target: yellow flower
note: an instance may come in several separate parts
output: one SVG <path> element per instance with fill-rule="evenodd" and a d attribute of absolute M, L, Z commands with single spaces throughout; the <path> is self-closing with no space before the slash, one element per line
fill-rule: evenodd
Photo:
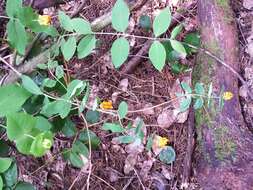
<path fill-rule="evenodd" d="M 106 110 L 113 109 L 112 101 L 104 101 L 100 104 L 100 108 Z"/>
<path fill-rule="evenodd" d="M 158 147 L 161 148 L 165 147 L 167 145 L 169 141 L 169 139 L 165 137 L 159 137 L 158 143 Z"/>
<path fill-rule="evenodd" d="M 44 25 L 47 26 L 51 24 L 51 16 L 47 15 L 40 15 L 39 14 L 38 21 L 40 25 Z"/>
<path fill-rule="evenodd" d="M 227 100 L 231 100 L 233 97 L 233 93 L 229 91 L 227 91 L 223 93 L 222 98 L 227 101 Z"/>

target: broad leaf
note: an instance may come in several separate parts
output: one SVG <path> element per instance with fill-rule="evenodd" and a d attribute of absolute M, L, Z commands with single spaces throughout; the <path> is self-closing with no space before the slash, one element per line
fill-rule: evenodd
<path fill-rule="evenodd" d="M 161 151 L 159 155 L 159 159 L 163 162 L 167 164 L 170 164 L 174 162 L 176 158 L 176 154 L 174 149 L 170 146 L 166 146 L 168 147 L 164 147 L 162 151 Z"/>
<path fill-rule="evenodd" d="M 115 68 L 119 68 L 126 60 L 129 54 L 130 49 L 129 42 L 124 38 L 122 37 L 114 41 L 111 48 L 111 52 L 112 62 L 115 67 Z"/>
<path fill-rule="evenodd" d="M 121 133 L 125 131 L 126 130 L 122 127 L 121 126 L 121 125 L 114 123 L 104 123 L 104 125 L 102 127 L 103 130 L 110 131 L 114 133 Z"/>
<path fill-rule="evenodd" d="M 192 90 L 188 83 L 184 82 L 181 82 L 181 85 L 185 92 L 189 94 L 193 93 L 192 92 Z"/>
<path fill-rule="evenodd" d="M 73 56 L 76 50 L 76 39 L 73 35 L 71 38 L 70 36 L 66 42 L 64 39 L 61 45 L 61 50 L 66 61 L 69 61 Z"/>
<path fill-rule="evenodd" d="M 5 86 L 0 87 L 0 117 L 4 116 L 11 113 L 15 113 L 16 111 L 20 110 L 21 107 L 25 102 L 31 95 L 30 93 L 23 88 L 19 86 L 12 84 L 11 85 Z"/>
<path fill-rule="evenodd" d="M 89 155 L 89 151 L 85 144 L 80 141 L 81 140 L 76 140 L 74 144 L 72 146 L 72 151 L 78 153 L 82 154 L 83 156 L 88 157 Z"/>
<path fill-rule="evenodd" d="M 97 123 L 98 122 L 100 117 L 100 113 L 98 111 L 88 110 L 86 113 L 85 117 L 88 122 L 92 124 Z"/>
<path fill-rule="evenodd" d="M 36 118 L 37 122 L 36 120 L 36 125 L 35 127 L 41 131 L 43 132 L 45 131 L 49 131 L 52 127 L 51 123 L 45 118 L 41 116 L 37 116 Z"/>
<path fill-rule="evenodd" d="M 12 20 L 12 19 L 8 22 L 7 27 L 8 41 L 9 41 L 12 47 L 16 49 L 19 54 L 23 55 L 25 54 L 25 50 L 26 46 L 28 43 L 28 38 L 27 34 L 25 30 L 25 27 L 21 24 L 19 20 Z"/>
<path fill-rule="evenodd" d="M 127 28 L 129 23 L 129 18 L 130 12 L 128 7 L 124 0 L 117 0 L 112 10 L 112 25 L 114 29 L 120 32 L 124 32 Z"/>
<path fill-rule="evenodd" d="M 83 38 L 82 39 L 79 43 L 77 49 L 78 54 L 78 58 L 81 59 L 87 57 L 90 53 L 91 55 L 91 53 L 96 46 L 96 39 L 94 35 L 88 35 Z"/>
<path fill-rule="evenodd" d="M 196 100 L 194 104 L 194 109 L 200 109 L 203 105 L 204 103 L 203 98 L 200 98 L 196 99 Z"/>
<path fill-rule="evenodd" d="M 205 90 L 202 83 L 197 82 L 195 85 L 195 92 L 200 95 L 204 95 L 205 94 Z"/>
<path fill-rule="evenodd" d="M 182 98 L 181 102 L 180 103 L 180 112 L 185 112 L 190 106 L 192 98 L 190 97 L 186 97 L 188 98 Z"/>
<path fill-rule="evenodd" d="M 42 95 L 43 93 L 34 81 L 29 77 L 25 75 L 23 75 L 21 76 L 22 82 L 22 84 L 25 89 L 33 94 L 38 95 Z"/>
<path fill-rule="evenodd" d="M 172 30 L 170 39 L 175 39 L 180 32 L 182 31 L 183 27 L 183 26 L 184 25 L 180 24 L 177 26 Z"/>
<path fill-rule="evenodd" d="M 11 158 L 1 158 L 0 156 L 0 173 L 2 173 L 6 171 L 6 169 L 7 171 L 10 166 L 11 166 L 12 160 Z"/>
<path fill-rule="evenodd" d="M 55 87 L 55 86 L 57 82 L 56 81 L 49 78 L 47 78 L 43 80 L 43 82 L 42 86 L 44 87 L 51 88 Z"/>
<path fill-rule="evenodd" d="M 2 140 L 0 140 L 0 157 L 4 157 L 8 156 L 8 155 L 10 148 L 6 141 Z"/>
<path fill-rule="evenodd" d="M 55 70 L 55 74 L 58 79 L 62 78 L 64 75 L 64 71 L 62 66 L 60 65 L 58 65 Z"/>
<path fill-rule="evenodd" d="M 151 62 L 155 68 L 159 71 L 163 71 L 162 70 L 165 65 L 166 61 L 166 52 L 164 46 L 158 41 L 154 41 L 149 50 L 149 57 L 151 61 Z"/>
<path fill-rule="evenodd" d="M 59 11 L 58 14 L 60 24 L 66 31 L 71 32 L 73 31 L 73 28 L 71 18 L 62 11 Z"/>
<path fill-rule="evenodd" d="M 78 80 L 77 79 L 72 81 L 71 81 L 67 88 L 67 98 L 73 98 L 71 97 L 76 96 L 80 95 L 85 88 L 86 87 L 86 83 L 84 81 Z"/>
<path fill-rule="evenodd" d="M 17 183 L 18 175 L 17 166 L 15 162 L 13 162 L 7 171 L 2 174 L 3 181 L 4 181 L 6 186 L 10 187 L 16 184 Z"/>
<path fill-rule="evenodd" d="M 126 102 L 124 101 L 122 101 L 119 106 L 118 109 L 118 114 L 120 119 L 122 119 L 126 117 L 128 110 L 128 106 Z"/>
<path fill-rule="evenodd" d="M 84 35 L 89 34 L 93 33 L 92 32 L 91 28 L 90 23 L 85 20 L 81 18 L 75 18 L 71 20 L 72 26 L 75 31 L 79 34 L 83 34 Z"/>
<path fill-rule="evenodd" d="M 16 140 L 22 138 L 25 134 L 29 134 L 30 131 L 35 127 L 37 120 L 32 116 L 25 113 L 14 113 L 7 116 L 7 135 L 10 140 Z"/>
<path fill-rule="evenodd" d="M 89 138 L 90 136 L 91 145 L 92 149 L 97 149 L 99 146 L 101 142 L 98 136 L 93 132 L 89 130 L 87 133 L 87 130 L 86 130 L 82 132 L 81 132 L 79 136 L 79 140 L 83 142 L 84 144 L 88 146 L 89 144 Z"/>
<path fill-rule="evenodd" d="M 187 54 L 185 49 L 183 45 L 178 41 L 174 40 L 170 40 L 172 48 L 179 53 L 180 53 L 181 57 L 184 58 L 185 58 Z"/>
<path fill-rule="evenodd" d="M 68 120 L 66 120 L 62 129 L 62 133 L 67 137 L 72 137 L 76 134 L 77 130 L 77 129 L 74 123 L 68 118 L 66 119 Z"/>
<path fill-rule="evenodd" d="M 14 190 L 36 190 L 36 189 L 32 184 L 25 182 L 20 182 L 22 181 L 18 182 L 18 184 L 16 185 Z"/>
<path fill-rule="evenodd" d="M 85 165 L 85 164 L 82 158 L 78 153 L 74 152 L 70 152 L 70 154 L 69 159 L 71 163 L 74 167 L 81 168 Z"/>
<path fill-rule="evenodd" d="M 48 117 L 50 117 L 56 114 L 59 114 L 62 119 L 66 117 L 68 117 L 67 116 L 71 110 L 71 102 L 68 102 L 70 101 L 61 97 L 62 98 L 53 102 L 51 102 L 43 107 L 41 113 L 42 114 Z"/>
<path fill-rule="evenodd" d="M 155 36 L 157 37 L 166 32 L 168 29 L 171 23 L 171 13 L 169 8 L 166 8 L 162 10 L 156 17 L 153 24 L 153 28 Z"/>
<path fill-rule="evenodd" d="M 147 30 L 151 28 L 151 21 L 150 17 L 146 15 L 142 15 L 139 20 L 139 24 L 141 28 L 142 26 L 142 28 Z"/>
<path fill-rule="evenodd" d="M 17 15 L 17 14 L 20 9 L 21 7 L 22 9 L 22 0 L 7 0 L 6 5 L 6 12 L 9 17 L 13 17 Z"/>

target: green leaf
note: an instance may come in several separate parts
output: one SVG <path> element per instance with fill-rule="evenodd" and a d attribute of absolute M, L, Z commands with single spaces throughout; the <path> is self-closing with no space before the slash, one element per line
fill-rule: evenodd
<path fill-rule="evenodd" d="M 33 156 L 37 157 L 41 157 L 42 156 L 50 149 L 53 144 L 53 134 L 49 131 L 42 133 L 36 136 L 31 146 L 30 152 Z"/>
<path fill-rule="evenodd" d="M 123 37 L 121 37 L 114 41 L 111 48 L 111 52 L 112 62 L 116 69 L 117 68 L 118 68 L 126 61 L 129 54 L 130 49 L 129 42 Z"/>
<path fill-rule="evenodd" d="M 153 139 L 154 135 L 153 133 L 152 135 L 148 137 L 147 141 L 146 148 L 148 151 L 151 151 L 153 143 Z"/>
<path fill-rule="evenodd" d="M 61 50 L 63 54 L 65 60 L 68 61 L 72 58 L 76 50 L 76 39 L 73 35 L 72 37 L 69 37 L 67 41 L 63 40 L 61 44 Z"/>
<path fill-rule="evenodd" d="M 166 59 L 166 52 L 164 46 L 158 41 L 154 41 L 149 50 L 149 57 L 151 61 L 151 62 L 155 68 L 159 71 L 162 71 L 163 67 L 164 67 L 166 62 L 165 63 Z"/>
<path fill-rule="evenodd" d="M 156 17 L 153 24 L 153 29 L 155 36 L 156 37 L 157 37 L 166 32 L 168 29 L 171 23 L 171 13 L 169 8 L 166 8 L 161 11 L 160 12 Z"/>
<path fill-rule="evenodd" d="M 131 136 L 121 136 L 117 137 L 114 139 L 120 143 L 127 144 L 131 143 L 135 141 L 135 137 Z"/>
<path fill-rule="evenodd" d="M 85 164 L 82 159 L 79 155 L 78 153 L 72 152 L 71 151 L 69 159 L 71 163 L 74 167 L 81 168 L 85 165 Z"/>
<path fill-rule="evenodd" d="M 205 94 L 205 90 L 202 83 L 197 82 L 195 85 L 195 90 L 196 94 L 203 95 Z"/>
<path fill-rule="evenodd" d="M 151 28 L 151 21 L 150 17 L 146 15 L 142 15 L 139 20 L 139 24 L 141 28 L 142 26 L 142 28 L 147 30 Z"/>
<path fill-rule="evenodd" d="M 101 142 L 98 136 L 93 132 L 89 130 L 88 129 L 88 133 L 87 130 L 82 132 L 81 132 L 79 136 L 79 140 L 83 142 L 84 144 L 88 146 L 89 142 L 88 134 L 89 134 L 90 138 L 91 144 L 92 149 L 97 149 L 99 146 Z"/>
<path fill-rule="evenodd" d="M 184 82 L 181 82 L 181 85 L 185 92 L 189 94 L 193 93 L 192 92 L 192 90 L 188 83 Z"/>
<path fill-rule="evenodd" d="M 51 123 L 45 118 L 41 116 L 37 116 L 36 118 L 37 122 L 36 120 L 36 125 L 35 127 L 41 131 L 43 132 L 45 131 L 49 131 L 52 127 Z"/>
<path fill-rule="evenodd" d="M 77 130 L 75 124 L 68 118 L 64 124 L 63 128 L 62 129 L 62 133 L 67 137 L 72 137 L 76 134 Z"/>
<path fill-rule="evenodd" d="M 30 131 L 35 127 L 37 120 L 32 116 L 25 113 L 14 113 L 7 116 L 7 135 L 10 140 L 16 140 L 21 138 L 25 135 L 23 134 L 29 134 Z"/>
<path fill-rule="evenodd" d="M 22 75 L 21 78 L 23 87 L 28 91 L 33 94 L 38 95 L 42 95 L 43 93 L 34 81 L 29 77 L 25 75 Z"/>
<path fill-rule="evenodd" d="M 28 43 L 28 37 L 24 27 L 19 20 L 12 20 L 12 19 L 8 22 L 7 27 L 8 40 L 12 47 L 16 49 L 19 54 L 23 55 L 25 54 L 25 50 L 26 46 Z"/>
<path fill-rule="evenodd" d="M 86 87 L 86 83 L 83 81 L 77 79 L 72 81 L 71 81 L 67 88 L 67 98 L 73 98 L 71 97 L 76 96 L 80 95 L 85 88 Z"/>
<path fill-rule="evenodd" d="M 198 100 L 197 98 L 194 104 L 194 109 L 199 109 L 203 106 L 204 102 L 202 98 L 198 98 Z"/>
<path fill-rule="evenodd" d="M 121 126 L 121 125 L 114 123 L 104 123 L 103 127 L 102 125 L 102 130 L 110 131 L 114 133 L 121 133 L 125 131 L 126 130 L 122 127 Z"/>
<path fill-rule="evenodd" d="M 72 26 L 75 31 L 79 34 L 83 34 L 84 35 L 89 34 L 93 33 L 92 32 L 91 28 L 90 23 L 85 20 L 81 18 L 75 18 L 71 20 Z"/>
<path fill-rule="evenodd" d="M 88 110 L 86 113 L 85 117 L 88 122 L 92 124 L 97 123 L 98 122 L 100 117 L 100 113 L 97 111 Z"/>
<path fill-rule="evenodd" d="M 180 103 L 180 112 L 185 112 L 190 106 L 192 98 L 190 97 L 186 97 L 188 98 L 183 98 L 183 99 Z"/>
<path fill-rule="evenodd" d="M 3 188 L 3 181 L 1 175 L 0 177 L 0 190 L 4 189 Z"/>
<path fill-rule="evenodd" d="M 128 110 L 128 106 L 126 102 L 124 101 L 122 101 L 119 106 L 118 109 L 118 114 L 120 119 L 122 119 L 126 117 Z"/>
<path fill-rule="evenodd" d="M 183 27 L 183 26 L 184 25 L 180 24 L 177 26 L 172 30 L 170 39 L 175 39 L 180 32 L 182 31 Z"/>
<path fill-rule="evenodd" d="M 94 48 L 95 50 L 96 44 L 96 39 L 94 35 L 88 35 L 83 38 L 82 39 L 79 43 L 77 48 L 78 58 L 81 59 L 87 57 L 93 50 Z"/>
<path fill-rule="evenodd" d="M 129 19 L 130 13 L 128 6 L 124 1 L 125 0 L 117 0 L 112 10 L 112 27 L 116 30 L 120 32 L 124 32 L 127 28 L 129 23 Z"/>
<path fill-rule="evenodd" d="M 174 40 L 170 40 L 172 48 L 179 53 L 180 53 L 181 57 L 184 58 L 185 58 L 187 54 L 185 48 L 184 47 L 181 43 L 181 42 Z"/>
<path fill-rule="evenodd" d="M 48 117 L 50 117 L 56 114 L 59 114 L 62 119 L 68 116 L 68 115 L 71 110 L 71 102 L 68 101 L 70 100 L 64 99 L 62 96 L 61 99 L 57 100 L 53 102 L 51 102 L 43 107 L 41 113 L 42 114 Z"/>
<path fill-rule="evenodd" d="M 0 173 L 2 173 L 8 170 L 9 167 L 11 166 L 12 160 L 11 158 L 4 158 L 0 157 Z"/>
<path fill-rule="evenodd" d="M 55 87 L 55 86 L 57 82 L 56 81 L 49 78 L 47 78 L 43 80 L 43 82 L 42 86 L 44 87 L 51 88 Z"/>
<path fill-rule="evenodd" d="M 186 42 L 185 47 L 187 54 L 196 53 L 197 51 L 197 49 L 189 47 L 187 44 L 189 44 L 196 47 L 196 48 L 200 47 L 200 36 L 199 34 L 195 32 L 196 33 L 190 33 L 185 36 L 184 40 L 185 44 Z"/>
<path fill-rule="evenodd" d="M 21 107 L 25 102 L 31 95 L 30 93 L 20 86 L 13 84 L 9 85 L 0 87 L 0 117 L 4 116 L 8 114 L 14 113 L 19 110 L 20 110 Z"/>
<path fill-rule="evenodd" d="M 89 151 L 85 144 L 83 144 L 80 140 L 76 140 L 74 144 L 72 146 L 72 151 L 83 155 L 83 156 L 88 157 L 89 155 Z"/>
<path fill-rule="evenodd" d="M 60 65 L 58 65 L 55 70 L 55 74 L 57 78 L 58 79 L 62 78 L 64 75 L 64 71 L 62 66 Z"/>
<path fill-rule="evenodd" d="M 8 155 L 10 148 L 7 143 L 6 141 L 2 140 L 0 140 L 0 157 L 4 157 L 8 156 Z"/>
<path fill-rule="evenodd" d="M 170 164 L 174 162 L 176 158 L 176 154 L 174 149 L 170 146 L 166 146 L 168 147 L 164 147 L 162 151 L 161 151 L 159 155 L 159 159 L 163 162 L 167 164 Z"/>
<path fill-rule="evenodd" d="M 8 170 L 4 173 L 3 173 L 2 177 L 4 182 L 5 182 L 5 186 L 10 187 L 11 187 L 17 183 L 18 175 L 17 166 L 15 162 L 12 162 L 12 163 Z"/>
<path fill-rule="evenodd" d="M 22 0 L 7 0 L 6 5 L 6 13 L 9 17 L 13 17 L 17 15 L 17 14 L 20 9 L 21 7 L 22 9 Z"/>
<path fill-rule="evenodd" d="M 73 32 L 73 28 L 71 18 L 62 11 L 59 11 L 58 14 L 60 24 L 65 30 L 69 32 Z"/>
<path fill-rule="evenodd" d="M 36 190 L 36 189 L 32 184 L 25 182 L 21 182 L 21 181 L 16 184 L 18 185 L 16 185 L 14 190 Z"/>

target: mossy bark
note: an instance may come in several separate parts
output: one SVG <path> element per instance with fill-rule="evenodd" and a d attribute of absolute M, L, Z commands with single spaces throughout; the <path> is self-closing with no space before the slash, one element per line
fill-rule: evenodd
<path fill-rule="evenodd" d="M 213 93 L 218 97 L 223 90 L 232 92 L 234 96 L 231 100 L 225 101 L 221 110 L 218 100 L 213 100 L 209 106 L 195 112 L 196 128 L 197 129 L 199 158 L 197 160 L 197 178 L 199 183 L 203 189 L 213 189 L 218 190 L 231 189 L 235 190 L 253 189 L 253 136 L 245 125 L 241 111 L 238 93 L 238 80 L 234 74 L 219 63 L 202 52 L 199 52 L 197 64 L 194 70 L 193 84 L 197 82 L 204 82 L 207 90 L 210 83 L 213 85 Z M 202 47 L 221 59 L 231 67 L 239 72 L 238 46 L 236 25 L 233 19 L 233 13 L 231 9 L 229 0 L 198 0 L 198 14 L 200 25 Z"/>

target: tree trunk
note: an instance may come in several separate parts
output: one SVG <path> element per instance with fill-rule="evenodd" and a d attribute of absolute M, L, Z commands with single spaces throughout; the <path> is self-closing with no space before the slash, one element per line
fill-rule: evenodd
<path fill-rule="evenodd" d="M 196 126 L 198 138 L 198 145 L 196 158 L 197 162 L 197 178 L 200 185 L 203 189 L 212 190 L 224 190 L 228 189 L 235 190 L 249 190 L 253 189 L 253 136 L 246 126 L 242 115 L 241 110 L 238 93 L 238 79 L 230 70 L 211 58 L 203 52 L 199 52 L 197 64 L 194 70 L 193 79 L 193 83 L 200 82 L 204 83 L 207 90 L 210 83 L 213 85 L 213 93 L 218 96 L 222 90 L 232 92 L 234 95 L 232 99 L 224 102 L 223 108 L 219 109 L 218 100 L 213 100 L 209 108 L 205 104 L 205 109 L 195 111 Z M 239 71 L 238 46 L 237 33 L 236 26 L 229 0 L 198 0 L 198 16 L 200 24 L 202 47 L 224 61 L 224 62 L 237 71 Z"/>

